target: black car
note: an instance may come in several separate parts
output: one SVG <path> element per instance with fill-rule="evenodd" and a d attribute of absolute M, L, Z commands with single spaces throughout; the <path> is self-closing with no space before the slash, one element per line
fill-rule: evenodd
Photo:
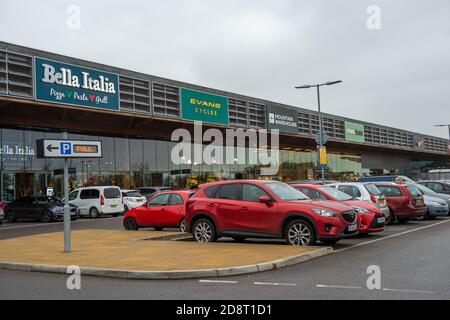
<path fill-rule="evenodd" d="M 141 187 L 143 188 L 139 188 L 135 189 L 138 190 L 147 200 L 151 198 L 153 196 L 161 192 L 169 191 L 172 189 L 168 187 Z"/>
<path fill-rule="evenodd" d="M 5 209 L 5 217 L 11 222 L 17 221 L 23 219 L 29 219 L 46 222 L 60 221 L 64 219 L 64 202 L 61 201 L 53 197 L 47 196 L 28 196 L 16 200 L 8 204 Z M 72 220 L 75 220 L 80 217 L 80 211 L 77 206 L 70 204 L 71 216 Z"/>

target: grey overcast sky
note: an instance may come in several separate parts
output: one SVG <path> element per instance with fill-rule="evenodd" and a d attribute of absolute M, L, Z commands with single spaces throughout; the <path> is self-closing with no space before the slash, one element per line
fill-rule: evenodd
<path fill-rule="evenodd" d="M 323 89 L 321 95 L 324 112 L 447 138 L 447 128 L 433 128 L 435 124 L 450 123 L 450 0 L 425 1 L 387 0 L 313 0 L 309 1 L 291 0 L 228 0 L 90 1 L 64 0 L 46 1 L 0 0 L 0 40 L 142 72 L 311 109 L 317 106 L 315 90 L 293 90 L 295 85 L 342 79 L 344 83 Z M 381 30 L 371 30 L 367 27 L 368 9 L 373 4 L 381 9 Z M 80 8 L 80 29 L 71 30 L 67 26 L 68 14 L 67 9 L 71 4 Z"/>

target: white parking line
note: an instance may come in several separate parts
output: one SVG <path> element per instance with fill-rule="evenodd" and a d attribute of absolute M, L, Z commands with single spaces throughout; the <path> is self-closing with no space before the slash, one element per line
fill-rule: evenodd
<path fill-rule="evenodd" d="M 370 244 L 389 239 L 401 236 L 407 234 L 434 227 L 445 223 L 449 223 L 450 219 L 447 219 L 447 220 L 439 222 L 429 225 L 410 230 L 392 235 L 373 240 L 360 243 L 353 245 L 349 247 L 335 250 L 331 253 L 337 253 L 349 250 L 358 247 Z"/>
<path fill-rule="evenodd" d="M 218 280 L 199 280 L 199 283 L 211 283 L 228 284 L 236 284 L 239 282 L 237 281 L 226 281 L 222 280 L 224 281 Z"/>
<path fill-rule="evenodd" d="M 321 288 L 327 288 L 344 289 L 362 289 L 362 287 L 350 286 L 341 286 L 329 285 L 325 285 L 317 284 L 316 287 Z"/>
<path fill-rule="evenodd" d="M 0 231 L 2 230 L 6 230 L 21 229 L 38 227 L 45 226 L 49 226 L 60 225 L 64 223 L 62 222 L 56 222 L 52 223 L 44 223 L 29 225 L 22 226 L 6 227 L 0 227 Z M 72 221 L 72 224 L 82 223 L 87 222 L 100 221 L 104 221 L 109 220 L 116 219 L 116 217 L 112 218 L 103 218 L 100 220 L 94 220 L 90 219 L 86 220 L 82 220 Z"/>
<path fill-rule="evenodd" d="M 255 282 L 254 285 L 271 286 L 295 286 L 298 284 L 288 283 L 271 283 L 259 282 Z"/>
<path fill-rule="evenodd" d="M 436 292 L 431 291 L 413 290 L 395 289 L 393 289 L 383 288 L 383 291 L 399 292 L 410 293 L 420 293 L 429 294 L 433 294 Z"/>

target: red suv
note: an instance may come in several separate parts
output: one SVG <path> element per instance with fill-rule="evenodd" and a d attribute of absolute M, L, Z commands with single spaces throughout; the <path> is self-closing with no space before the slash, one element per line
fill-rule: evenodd
<path fill-rule="evenodd" d="M 219 182 L 200 186 L 198 191 L 187 201 L 186 216 L 186 231 L 192 233 L 197 242 L 215 242 L 219 237 L 226 236 L 231 237 L 237 241 L 241 241 L 248 237 L 255 238 L 285 238 L 289 244 L 297 246 L 314 245 L 317 240 L 328 243 L 333 243 L 346 236 L 354 235 L 358 232 L 355 210 L 344 204 L 321 201 L 313 201 L 294 188 L 284 183 L 273 181 L 235 181 Z"/>
<path fill-rule="evenodd" d="M 299 184 L 293 184 L 292 186 L 300 191 L 312 199 L 317 199 L 333 201 L 337 201 L 350 206 L 357 211 L 358 230 L 360 234 L 365 234 L 385 231 L 384 230 L 385 222 L 386 222 L 384 217 L 380 211 L 374 204 L 356 199 L 349 195 L 332 187 L 319 185 Z"/>
<path fill-rule="evenodd" d="M 424 203 L 424 198 L 421 192 L 415 187 L 411 185 L 398 184 L 389 182 L 383 183 L 374 183 L 381 192 L 386 197 L 388 206 L 390 208 L 393 219 L 400 223 L 404 223 L 415 217 L 424 217 L 426 210 Z"/>

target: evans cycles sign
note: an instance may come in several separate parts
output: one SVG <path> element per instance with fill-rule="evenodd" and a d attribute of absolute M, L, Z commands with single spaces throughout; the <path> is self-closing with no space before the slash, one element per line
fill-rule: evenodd
<path fill-rule="evenodd" d="M 111 110 L 119 110 L 118 91 L 118 75 L 100 71 L 40 58 L 35 58 L 35 67 L 36 99 L 51 102 L 106 109 Z"/>
<path fill-rule="evenodd" d="M 364 126 L 362 125 L 349 122 L 345 122 L 345 140 L 353 142 L 365 142 L 364 130 Z"/>
<path fill-rule="evenodd" d="M 228 111 L 228 99 L 225 97 L 192 90 L 184 88 L 181 88 L 181 99 L 182 119 L 186 120 L 199 121 L 209 123 L 227 125 L 229 124 Z"/>

